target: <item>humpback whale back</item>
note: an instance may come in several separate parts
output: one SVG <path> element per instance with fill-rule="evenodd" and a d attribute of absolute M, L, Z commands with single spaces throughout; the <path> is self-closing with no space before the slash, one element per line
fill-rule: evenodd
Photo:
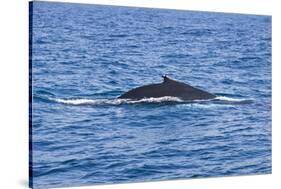
<path fill-rule="evenodd" d="M 183 100 L 192 100 L 207 99 L 211 99 L 216 97 L 212 94 L 184 83 L 176 81 L 171 79 L 166 76 L 162 76 L 163 78 L 163 82 L 161 83 L 142 86 L 131 90 L 118 97 L 118 98 L 125 99 L 136 99 L 151 98 L 151 97 L 155 98 L 162 97 L 166 96 L 177 97 Z"/>

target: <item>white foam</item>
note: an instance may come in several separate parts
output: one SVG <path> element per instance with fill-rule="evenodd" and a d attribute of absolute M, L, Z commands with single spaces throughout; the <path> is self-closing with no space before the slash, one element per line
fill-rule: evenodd
<path fill-rule="evenodd" d="M 113 105 L 128 104 L 147 103 L 152 103 L 171 102 L 183 102 L 182 100 L 176 97 L 164 96 L 166 97 L 152 98 L 145 98 L 140 100 L 122 99 L 67 99 L 55 98 L 49 99 L 56 102 L 65 104 L 74 105 Z"/>
<path fill-rule="evenodd" d="M 146 98 L 138 100 L 126 99 L 90 99 L 82 98 L 72 99 L 54 98 L 50 98 L 50 100 L 60 103 L 72 105 L 113 105 L 128 104 L 149 103 L 155 103 L 172 102 L 176 102 L 180 103 L 181 102 L 186 102 L 181 99 L 177 97 L 167 96 L 163 96 L 165 97 L 153 98 Z M 219 96 L 215 98 L 215 100 L 224 101 L 222 102 L 242 103 L 249 100 L 245 99 L 240 99 L 223 96 Z M 212 102 L 212 98 L 211 100 L 201 100 L 187 101 L 188 103 L 193 102 L 192 104 L 200 104 L 205 102 Z M 201 106 L 210 106 L 210 104 L 209 103 L 205 105 L 204 104 Z"/>
<path fill-rule="evenodd" d="M 214 103 L 211 101 L 206 101 L 207 103 L 202 102 L 202 101 L 200 102 L 196 101 L 198 102 L 186 103 L 182 103 L 177 105 L 178 108 L 187 108 L 204 109 L 210 109 L 221 108 L 230 107 L 234 107 L 234 104 L 230 103 L 232 104 L 226 103 L 227 104 L 223 103 Z"/>
<path fill-rule="evenodd" d="M 234 98 L 223 96 L 218 96 L 214 99 L 223 101 L 236 102 L 242 102 L 248 99 L 242 99 Z"/>
<path fill-rule="evenodd" d="M 98 101 L 97 100 L 89 99 L 51 99 L 59 103 L 70 104 L 75 105 L 90 104 L 94 104 Z"/>
<path fill-rule="evenodd" d="M 165 97 L 151 98 L 145 98 L 140 100 L 132 101 L 130 102 L 136 103 L 140 103 L 144 102 L 153 103 L 170 102 L 182 102 L 184 101 L 177 97 L 165 96 L 164 96 Z"/>

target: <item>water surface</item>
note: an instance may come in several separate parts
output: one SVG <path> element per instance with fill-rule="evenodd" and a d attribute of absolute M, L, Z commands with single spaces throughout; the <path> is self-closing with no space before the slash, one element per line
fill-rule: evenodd
<path fill-rule="evenodd" d="M 32 79 L 33 100 L 32 129 L 32 152 L 33 184 L 37 188 L 164 180 L 271 173 L 271 17 L 263 16 L 168 10 L 58 3 L 33 2 Z M 162 82 L 161 74 L 166 74 L 175 79 L 216 94 L 218 98 L 214 100 L 188 103 L 166 97 L 162 99 L 145 99 L 140 101 L 116 100 L 115 98 L 130 89 L 147 84 Z"/>

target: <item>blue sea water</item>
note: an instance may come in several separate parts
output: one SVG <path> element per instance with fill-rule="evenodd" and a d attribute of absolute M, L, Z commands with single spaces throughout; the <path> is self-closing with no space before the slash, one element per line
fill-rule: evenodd
<path fill-rule="evenodd" d="M 31 164 L 34 188 L 39 188 L 148 181 L 256 174 L 267 174 L 271 172 L 271 16 L 263 16 L 170 10 L 120 7 L 61 3 L 33 2 L 32 23 L 32 128 L 32 145 Z M 120 100 L 114 99 L 130 89 L 147 84 L 162 82 L 161 74 L 167 74 L 172 78 L 192 85 L 218 95 L 215 100 L 199 101 L 187 104 L 179 99 L 166 97 L 158 99 L 128 100 Z"/>

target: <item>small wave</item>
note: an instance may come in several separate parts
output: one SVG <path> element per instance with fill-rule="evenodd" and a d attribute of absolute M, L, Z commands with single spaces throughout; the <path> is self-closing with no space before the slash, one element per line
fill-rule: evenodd
<path fill-rule="evenodd" d="M 221 103 L 225 103 L 240 104 L 245 104 L 253 102 L 253 100 L 252 99 L 236 98 L 224 96 L 218 96 L 213 100 Z"/>
<path fill-rule="evenodd" d="M 230 101 L 237 102 L 245 100 L 246 99 L 241 99 L 228 97 L 224 96 L 218 96 L 214 99 L 219 100 L 226 101 Z"/>
<path fill-rule="evenodd" d="M 184 102 L 184 101 L 177 97 L 165 96 L 164 97 L 154 98 L 146 98 L 139 100 L 131 101 L 134 103 L 144 103 L 142 102 L 146 103 L 146 102 L 150 103 L 154 103 L 169 102 Z"/>
<path fill-rule="evenodd" d="M 252 102 L 252 100 L 244 99 L 233 98 L 224 96 L 219 96 L 214 99 L 203 100 L 185 101 L 177 97 L 165 96 L 166 97 L 150 98 L 146 98 L 138 100 L 126 99 L 117 99 L 119 98 L 111 99 L 96 99 L 78 98 L 74 99 L 74 98 L 69 99 L 57 98 L 49 98 L 49 100 L 59 103 L 71 105 L 113 105 L 132 104 L 168 104 L 172 103 L 181 104 L 187 103 L 188 104 L 206 104 L 204 105 L 211 104 L 244 104 Z"/>
<path fill-rule="evenodd" d="M 100 100 L 86 99 L 59 99 L 53 98 L 55 99 L 51 99 L 54 101 L 60 103 L 74 105 L 92 104 L 96 104 L 100 103 Z"/>
<path fill-rule="evenodd" d="M 55 98 L 49 99 L 59 103 L 60 103 L 72 105 L 112 105 L 129 104 L 148 103 L 154 103 L 173 102 L 182 102 L 184 101 L 179 98 L 175 97 L 165 96 L 166 97 L 152 98 L 146 98 L 138 100 L 124 99 L 65 99 Z"/>

